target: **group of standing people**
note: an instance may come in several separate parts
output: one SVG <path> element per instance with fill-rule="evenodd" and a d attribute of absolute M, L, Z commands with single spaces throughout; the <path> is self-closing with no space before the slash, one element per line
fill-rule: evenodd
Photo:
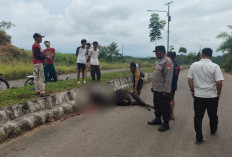
<path fill-rule="evenodd" d="M 80 74 L 82 71 L 82 83 L 86 83 L 85 79 L 87 76 L 87 69 L 91 70 L 90 71 L 92 80 L 95 81 L 97 75 L 97 81 L 100 81 L 101 77 L 101 74 L 99 62 L 98 58 L 99 56 L 98 42 L 96 41 L 93 42 L 93 48 L 91 48 L 91 44 L 89 43 L 84 39 L 82 39 L 81 42 L 81 46 L 77 48 L 76 52 L 77 62 L 77 66 L 76 64 L 77 70 L 77 83 L 80 84 Z"/>
<path fill-rule="evenodd" d="M 54 65 L 54 63 L 55 49 L 50 47 L 50 43 L 49 41 L 45 41 L 44 43 L 46 47 L 46 48 L 43 52 L 40 44 L 44 36 L 38 33 L 35 33 L 33 36 L 35 42 L 34 43 L 32 46 L 33 60 L 34 75 L 35 75 L 34 81 L 36 94 L 41 96 L 42 97 L 48 96 L 49 95 L 45 94 L 45 82 L 47 82 L 52 78 L 56 83 L 57 79 L 57 76 L 56 71 Z"/>
<path fill-rule="evenodd" d="M 58 77 L 54 64 L 55 50 L 55 49 L 50 47 L 50 43 L 49 41 L 45 41 L 44 43 L 46 47 L 46 49 L 42 50 L 40 43 L 42 42 L 42 38 L 44 38 L 45 37 L 38 33 L 35 33 L 33 36 L 34 40 L 34 44 L 32 45 L 33 61 L 34 77 L 35 75 L 34 81 L 36 94 L 42 96 L 40 97 L 45 97 L 49 95 L 45 93 L 45 83 L 50 81 L 51 80 L 52 80 L 57 83 Z M 95 81 L 95 75 L 97 75 L 97 81 L 100 81 L 101 75 L 100 67 L 98 57 L 99 55 L 98 42 L 96 41 L 93 42 L 93 47 L 91 50 L 91 44 L 89 43 L 84 39 L 82 40 L 81 41 L 81 46 L 77 48 L 76 52 L 77 62 L 76 69 L 77 67 L 77 84 L 81 83 L 80 80 L 80 74 L 82 71 L 82 83 L 86 83 L 85 79 L 87 76 L 87 68 L 90 69 L 91 75 L 92 80 Z"/>
<path fill-rule="evenodd" d="M 194 100 L 194 126 L 196 134 L 196 139 L 195 144 L 201 144 L 204 140 L 202 130 L 202 122 L 204 115 L 206 109 L 210 120 L 210 126 L 211 134 L 213 135 L 217 132 L 218 124 L 218 117 L 217 112 L 219 100 L 221 95 L 223 76 L 220 67 L 216 64 L 211 61 L 212 56 L 213 52 L 211 48 L 204 48 L 201 53 L 201 60 L 192 64 L 189 71 L 188 76 L 188 81 L 191 93 Z M 155 67 L 152 85 L 151 91 L 153 92 L 153 100 L 155 112 L 155 119 L 147 123 L 150 125 L 160 125 L 158 131 L 166 131 L 170 128 L 169 125 L 169 121 L 175 119 L 173 109 L 175 105 L 174 96 L 177 89 L 177 84 L 180 68 L 175 60 L 176 54 L 173 52 L 168 52 L 166 56 L 166 51 L 164 46 L 157 46 L 153 52 L 155 52 L 157 59 Z"/>

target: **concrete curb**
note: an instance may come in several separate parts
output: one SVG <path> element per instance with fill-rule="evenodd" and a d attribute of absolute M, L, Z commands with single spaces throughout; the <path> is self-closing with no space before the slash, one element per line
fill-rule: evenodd
<path fill-rule="evenodd" d="M 6 107 L 0 109 L 0 142 L 2 142 L 9 138 L 17 136 L 26 131 L 52 121 L 58 120 L 65 116 L 72 113 L 77 112 L 80 106 L 75 101 L 78 97 L 78 91 L 81 89 L 74 89 L 72 90 L 58 93 L 45 98 L 42 98 Z M 128 78 L 123 78 L 115 80 L 110 81 L 106 83 L 114 88 L 115 90 L 123 88 L 123 89 L 132 87 L 132 77 L 126 77 Z M 149 81 L 153 75 L 150 73 L 146 73 L 144 78 L 145 82 Z"/>

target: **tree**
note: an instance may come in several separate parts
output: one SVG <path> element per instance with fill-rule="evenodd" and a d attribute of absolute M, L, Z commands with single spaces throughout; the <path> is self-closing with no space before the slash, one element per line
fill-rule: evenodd
<path fill-rule="evenodd" d="M 187 49 L 184 47 L 180 47 L 179 49 L 179 53 L 183 53 L 183 54 L 187 53 Z"/>
<path fill-rule="evenodd" d="M 186 52 L 187 54 L 187 49 L 184 47 L 180 47 L 179 49 L 179 53 L 185 54 Z M 183 56 L 182 58 L 182 65 L 184 63 L 183 59 L 185 58 Z"/>
<path fill-rule="evenodd" d="M 109 53 L 113 56 L 119 57 L 118 56 L 120 55 L 119 50 L 117 44 L 118 43 L 112 42 L 108 47 Z"/>
<path fill-rule="evenodd" d="M 99 57 L 100 59 L 108 62 L 112 62 L 113 60 L 113 58 L 119 59 L 121 56 L 120 52 L 119 54 L 119 50 L 117 44 L 118 43 L 112 42 L 110 45 L 106 46 L 100 46 L 99 44 L 99 50 L 100 52 Z"/>
<path fill-rule="evenodd" d="M 149 27 L 150 31 L 150 42 L 152 42 L 162 39 L 161 29 L 162 30 L 163 30 L 166 23 L 166 21 L 162 20 L 160 20 L 159 15 L 155 13 L 151 14 L 151 15 Z"/>
<path fill-rule="evenodd" d="M 0 22 L 0 30 L 7 30 L 15 26 L 15 24 L 13 24 L 13 23 L 9 21 L 10 22 L 5 21 L 1 21 L 3 22 Z"/>
<path fill-rule="evenodd" d="M 10 22 L 9 22 L 4 21 L 0 22 L 0 44 L 3 45 L 9 43 L 11 43 L 11 36 L 7 34 L 5 30 L 9 29 L 14 26 L 16 26 L 14 24 Z"/>
<path fill-rule="evenodd" d="M 218 51 L 222 51 L 223 53 L 227 52 L 226 56 L 225 67 L 226 71 L 231 71 L 232 69 L 232 33 L 223 32 L 221 33 L 216 37 L 219 38 L 224 39 L 224 41 L 219 47 L 217 50 Z M 228 27 L 231 31 L 232 29 L 232 25 L 228 25 Z"/>
<path fill-rule="evenodd" d="M 175 49 L 173 45 L 170 45 L 170 49 L 169 47 L 170 51 L 174 51 Z"/>

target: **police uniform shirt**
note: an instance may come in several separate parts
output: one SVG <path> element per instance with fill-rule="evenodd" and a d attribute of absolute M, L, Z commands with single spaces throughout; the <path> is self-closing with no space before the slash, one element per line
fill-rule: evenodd
<path fill-rule="evenodd" d="M 201 60 L 192 64 L 189 71 L 188 78 L 189 78 L 193 79 L 194 83 L 194 96 L 202 98 L 213 98 L 217 97 L 216 82 L 216 81 L 220 81 L 224 80 L 220 67 L 209 59 L 201 59 Z"/>
<path fill-rule="evenodd" d="M 171 59 L 166 56 L 162 59 L 157 59 L 154 72 L 152 87 L 154 91 L 158 92 L 162 92 L 169 93 L 171 92 L 172 81 L 173 73 L 173 64 Z"/>

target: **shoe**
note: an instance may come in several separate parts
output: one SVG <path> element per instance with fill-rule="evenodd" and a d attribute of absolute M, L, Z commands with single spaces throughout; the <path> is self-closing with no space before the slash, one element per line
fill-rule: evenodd
<path fill-rule="evenodd" d="M 146 122 L 149 124 L 147 125 L 162 125 L 162 123 L 161 119 L 155 118 L 154 120 Z"/>
<path fill-rule="evenodd" d="M 158 131 L 162 132 L 166 131 L 170 129 L 168 124 L 163 124 L 158 130 Z"/>
<path fill-rule="evenodd" d="M 199 145 L 203 143 L 204 141 L 205 143 L 205 139 L 201 139 L 203 140 L 196 140 L 195 143 L 197 145 Z"/>
<path fill-rule="evenodd" d="M 80 84 L 82 82 L 78 81 L 77 84 Z"/>
<path fill-rule="evenodd" d="M 218 130 L 213 130 L 212 132 L 211 130 L 211 135 L 215 135 L 217 131 Z"/>
<path fill-rule="evenodd" d="M 83 81 L 83 83 L 86 83 L 86 81 Z"/>

